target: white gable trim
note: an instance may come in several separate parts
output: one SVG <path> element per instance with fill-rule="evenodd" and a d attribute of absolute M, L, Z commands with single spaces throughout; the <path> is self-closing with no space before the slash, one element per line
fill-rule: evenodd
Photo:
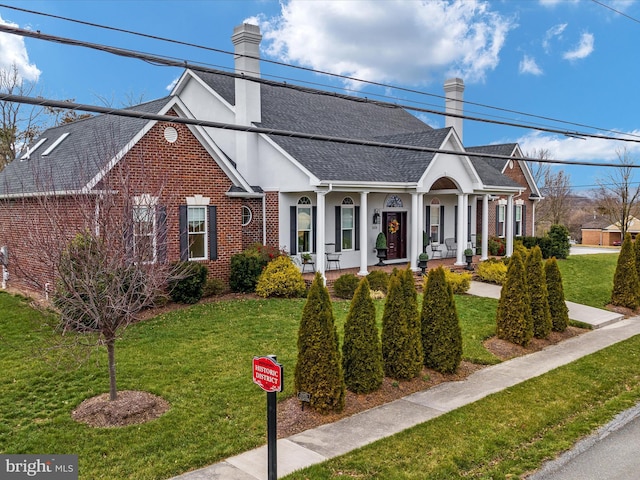
<path fill-rule="evenodd" d="M 170 95 L 175 96 L 179 96 L 182 91 L 191 80 L 195 81 L 201 85 L 205 90 L 217 99 L 231 111 L 235 110 L 234 106 L 227 102 L 217 91 L 213 89 L 205 82 L 195 73 L 191 70 L 187 69 L 183 74 L 176 85 L 172 90 Z"/>
<path fill-rule="evenodd" d="M 310 185 L 315 186 L 320 185 L 321 182 L 319 178 L 306 168 L 291 155 L 267 135 L 262 133 L 258 135 L 262 138 L 281 154 L 281 155 L 302 172 L 309 177 Z"/>
<path fill-rule="evenodd" d="M 464 169 L 467 173 L 469 183 L 475 187 L 482 185 L 481 180 L 462 144 L 454 129 L 451 129 L 438 148 L 444 150 L 451 150 L 443 148 L 447 143 L 451 142 L 458 157 L 462 163 Z M 455 155 L 455 153 L 446 153 L 448 154 L 435 153 L 433 158 L 425 170 L 418 182 L 419 187 L 419 191 L 427 192 L 438 178 L 429 179 L 429 176 L 438 163 L 442 161 L 441 158 L 445 155 Z M 459 189 L 463 189 L 460 178 L 448 177 L 453 179 Z M 427 189 L 427 181 L 430 180 L 429 184 Z M 470 190 L 465 193 L 471 193 Z"/>

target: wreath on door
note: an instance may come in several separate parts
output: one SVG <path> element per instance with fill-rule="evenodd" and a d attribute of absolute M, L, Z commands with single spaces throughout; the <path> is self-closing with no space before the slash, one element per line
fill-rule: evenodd
<path fill-rule="evenodd" d="M 399 230 L 400 226 L 399 222 L 395 219 L 393 219 L 393 220 L 389 222 L 388 229 L 389 233 L 394 234 Z"/>

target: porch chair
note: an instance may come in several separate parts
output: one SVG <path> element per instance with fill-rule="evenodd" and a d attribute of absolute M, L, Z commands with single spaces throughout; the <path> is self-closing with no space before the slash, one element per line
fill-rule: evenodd
<path fill-rule="evenodd" d="M 326 270 L 331 270 L 331 265 L 333 262 L 334 269 L 341 270 L 340 263 L 340 259 L 341 253 L 335 253 L 335 245 L 336 244 L 332 243 L 325 244 Z"/>
<path fill-rule="evenodd" d="M 455 257 L 457 252 L 457 245 L 454 238 L 446 238 L 445 241 L 445 245 L 447 249 L 446 257 Z"/>

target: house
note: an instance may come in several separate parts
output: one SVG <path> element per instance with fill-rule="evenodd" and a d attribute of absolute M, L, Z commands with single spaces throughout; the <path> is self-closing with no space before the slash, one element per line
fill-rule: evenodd
<path fill-rule="evenodd" d="M 134 109 L 226 124 L 259 127 L 260 131 L 244 131 L 102 115 L 49 130 L 31 145 L 25 159 L 15 160 L 0 175 L 0 243 L 31 269 L 37 268 L 20 228 L 8 228 L 8 217 L 29 207 L 29 200 L 46 195 L 64 196 L 70 192 L 98 195 L 102 183 L 113 183 L 116 172 L 126 164 L 136 182 L 129 195 L 154 207 L 154 261 L 196 260 L 207 263 L 212 276 L 228 279 L 230 256 L 255 242 L 284 248 L 292 255 L 312 253 L 319 272 L 327 271 L 326 253 L 339 254 L 341 267 L 357 268 L 360 275 L 367 275 L 369 266 L 376 263 L 375 238 L 382 231 L 388 239 L 387 261 L 416 266 L 425 230 L 433 244 L 451 244 L 457 264 L 464 264 L 463 249 L 477 244 L 486 259 L 489 236 L 505 237 L 508 256 L 513 250 L 513 236 L 533 235 L 536 203 L 542 198 L 517 144 L 464 147 L 462 118 L 448 116 L 445 128 L 433 129 L 403 109 L 360 98 L 260 80 L 259 48 L 261 36 L 258 26 L 243 24 L 233 30 L 237 71 L 242 76 L 185 70 L 169 97 L 138 106 Z M 462 114 L 464 83 L 458 78 L 445 82 L 446 112 Z M 69 158 L 81 151 L 84 155 L 81 167 L 71 167 Z M 45 166 L 48 175 L 33 177 L 34 165 Z M 109 142 L 111 151 L 93 155 L 88 153 Z M 318 139 L 302 138 L 285 132 L 313 134 Z M 446 254 L 441 248 L 432 246 L 432 253 Z M 412 146 L 415 150 L 395 148 L 391 145 Z M 163 196 L 150 195 L 162 186 Z M 360 142 L 334 140 L 338 137 Z"/>
<path fill-rule="evenodd" d="M 616 246 L 621 245 L 622 237 L 619 221 L 611 225 L 607 217 L 594 215 L 592 220 L 582 225 L 582 244 L 588 245 Z M 640 220 L 632 216 L 627 229 L 634 240 L 640 232 Z"/>

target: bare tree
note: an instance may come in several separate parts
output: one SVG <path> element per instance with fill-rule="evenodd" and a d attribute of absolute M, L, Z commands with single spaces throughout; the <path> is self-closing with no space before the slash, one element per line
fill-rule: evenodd
<path fill-rule="evenodd" d="M 545 176 L 550 170 L 551 167 L 549 163 L 537 161 L 529 161 L 529 168 L 535 181 L 538 186 L 541 186 L 544 180 Z M 546 160 L 550 158 L 550 154 L 549 150 L 545 149 L 535 149 L 531 152 L 525 153 L 525 157 L 535 159 Z"/>
<path fill-rule="evenodd" d="M 552 224 L 556 224 L 567 225 L 570 212 L 570 206 L 568 202 L 568 198 L 571 194 L 571 185 L 570 176 L 562 170 L 554 172 L 550 169 L 545 172 L 541 191 L 543 198 L 537 211 L 540 219 L 547 220 Z"/>
<path fill-rule="evenodd" d="M 622 239 L 625 235 L 634 217 L 639 216 L 640 184 L 634 183 L 634 172 L 635 162 L 626 148 L 616 152 L 621 166 L 610 169 L 610 173 L 597 180 L 598 188 L 596 192 L 597 204 L 599 212 L 607 217 L 611 223 L 620 225 Z"/>
<path fill-rule="evenodd" d="M 38 107 L 5 101 L 0 101 L 0 171 L 7 164 L 14 160 L 24 146 L 28 145 L 41 131 L 41 127 L 38 122 L 42 109 Z M 14 95 L 27 96 L 32 95 L 36 84 L 23 80 L 18 71 L 17 65 L 13 64 L 10 69 L 0 69 L 0 92 Z"/>
<path fill-rule="evenodd" d="M 166 262 L 166 206 L 170 200 L 161 181 L 143 183 L 141 172 L 152 175 L 141 158 L 129 158 L 116 166 L 92 191 L 39 195 L 17 200 L 8 200 L 0 208 L 8 212 L 12 223 L 3 227 L 18 231 L 12 238 L 30 246 L 10 249 L 15 252 L 29 250 L 29 257 L 15 254 L 12 260 L 14 268 L 34 285 L 52 293 L 54 306 L 61 315 L 57 328 L 67 339 L 76 338 L 78 344 L 89 346 L 105 346 L 107 350 L 111 401 L 117 398 L 115 350 L 116 341 L 142 310 L 152 306 L 166 291 L 167 284 L 182 275 Z M 40 166 L 37 181 L 45 192 L 55 192 L 54 176 Z M 74 167 L 75 174 L 81 176 L 90 170 L 89 160 Z M 102 158 L 112 158 L 113 152 L 105 152 Z M 149 184 L 153 185 L 154 191 L 149 191 Z"/>
<path fill-rule="evenodd" d="M 529 162 L 530 168 L 535 181 L 539 187 L 543 197 L 536 209 L 536 216 L 538 221 L 538 225 L 548 227 L 554 224 L 566 225 L 569 223 L 570 207 L 568 200 L 571 193 L 571 185 L 570 176 L 562 170 L 554 171 L 549 163 L 541 162 Z M 542 160 L 546 160 L 550 158 L 550 154 L 548 150 L 544 149 L 539 149 L 525 155 L 530 158 L 538 158 Z"/>

